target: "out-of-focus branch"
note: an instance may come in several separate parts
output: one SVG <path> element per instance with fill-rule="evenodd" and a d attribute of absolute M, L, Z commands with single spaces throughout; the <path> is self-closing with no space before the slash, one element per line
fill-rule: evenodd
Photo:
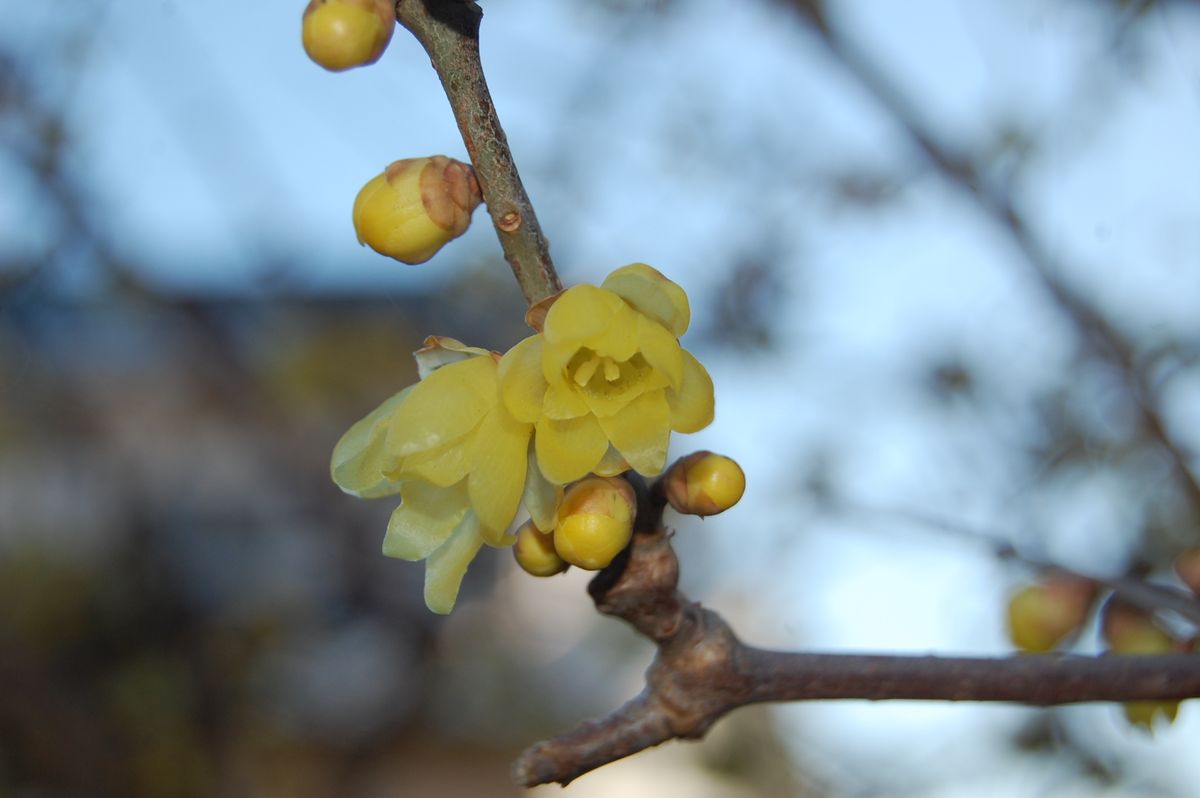
<path fill-rule="evenodd" d="M 479 30 L 482 11 L 476 3 L 459 0 L 399 0 L 396 5 L 397 20 L 417 38 L 428 54 L 448 97 L 506 258 L 528 304 L 532 305 L 562 289 L 549 253 L 548 245 L 522 183 L 485 80 L 479 53 Z"/>
<path fill-rule="evenodd" d="M 630 548 L 594 578 L 588 589 L 599 611 L 625 620 L 659 647 L 642 693 L 612 714 L 525 750 L 513 766 L 514 781 L 525 786 L 554 782 L 564 784 L 600 766 L 671 739 L 701 738 L 716 720 L 735 708 L 757 702 L 841 699 L 905 699 L 959 701 L 996 701 L 1049 705 L 1097 701 L 1168 700 L 1200 696 L 1200 657 L 1193 655 L 1076 657 L 1070 656 L 1027 656 L 989 659 L 916 656 L 867 656 L 768 651 L 743 644 L 718 614 L 686 599 L 677 589 L 678 563 L 667 533 L 661 528 L 663 501 L 658 485 L 641 491 L 637 530 Z"/>
<path fill-rule="evenodd" d="M 1192 470 L 1186 453 L 1168 432 L 1155 390 L 1144 370 L 1138 367 L 1135 348 L 1103 315 L 1059 276 L 1059 269 L 1015 205 L 1009 192 L 985 179 L 971 160 L 954 152 L 933 133 L 923 115 L 887 75 L 850 42 L 838 34 L 825 15 L 821 0 L 782 0 L 800 14 L 835 60 L 873 96 L 880 106 L 898 123 L 914 144 L 945 179 L 952 184 L 1000 227 L 1021 253 L 1031 279 L 1044 290 L 1079 332 L 1086 348 L 1118 367 L 1145 430 L 1168 455 L 1181 485 L 1194 511 L 1200 516 L 1200 480 Z"/>

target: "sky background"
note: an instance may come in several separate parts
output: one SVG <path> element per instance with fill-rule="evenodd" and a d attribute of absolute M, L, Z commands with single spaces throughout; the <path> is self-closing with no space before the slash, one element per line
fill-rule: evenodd
<path fill-rule="evenodd" d="M 715 520 L 679 520 L 684 591 L 727 615 L 745 639 L 758 645 L 818 650 L 1000 655 L 1012 650 L 1002 625 L 1005 598 L 1030 573 L 998 559 L 972 532 L 1015 543 L 1023 554 L 1099 575 L 1121 573 L 1145 551 L 1144 529 L 1170 495 L 1163 458 L 1120 459 L 1106 443 L 1133 435 L 1130 411 L 1110 367 L 1081 357 L 1078 337 L 1002 227 L 927 164 L 898 123 L 782 3 L 687 0 L 665 3 L 487 0 L 483 25 L 483 61 L 502 122 L 565 283 L 596 282 L 619 265 L 644 260 L 683 285 L 692 300 L 694 329 L 684 340 L 714 374 L 718 417 L 707 431 L 674 442 L 678 453 L 710 447 L 742 462 L 750 484 L 741 506 Z M 319 70 L 299 47 L 299 2 L 107 2 L 70 6 L 0 0 L 0 46 L 28 67 L 39 99 L 64 111 L 71 143 L 64 164 L 84 192 L 103 239 L 166 296 L 402 296 L 425 291 L 450 304 L 505 272 L 486 215 L 428 265 L 404 267 L 356 245 L 349 212 L 357 189 L 394 159 L 439 153 L 466 158 L 443 94 L 420 47 L 401 29 L 377 65 L 336 75 Z M 947 149 L 974 160 L 986 181 L 1007 191 L 1061 277 L 1145 352 L 1195 350 L 1200 323 L 1200 6 L 1158 2 L 1143 10 L 1103 2 L 835 2 L 828 4 L 832 25 L 892 82 Z M 1031 756 L 1012 743 L 1034 714 L 1024 708 L 844 703 L 781 707 L 772 716 L 795 763 L 838 795 L 1100 795 L 1077 759 Z M 1200 712 L 1193 702 L 1153 737 L 1127 727 L 1116 707 L 1089 705 L 1056 713 L 1076 746 L 1120 775 L 1103 795 L 1188 794 L 1200 778 Z M 498 585 L 540 658 L 570 672 L 573 647 L 597 640 L 579 573 L 548 584 L 507 574 Z M 12 150 L 0 154 L 0 264 L 26 261 L 73 234 Z M 674 746 L 580 781 L 567 794 L 729 795 L 689 772 Z M 1169 430 L 1184 448 L 1200 448 L 1200 371 L 1185 357 L 1161 388 Z M 1044 406 L 1052 400 L 1071 412 L 1094 447 L 1069 467 L 1030 456 L 1051 438 Z M 54 292 L 88 301 L 104 296 L 101 277 L 85 257 L 60 259 L 45 279 Z M 645 660 L 634 654 L 601 692 L 617 699 L 635 691 Z M 470 634 L 487 594 L 470 600 L 446 622 L 447 640 Z M 970 390 L 938 393 L 936 381 L 960 367 Z M 538 625 L 551 604 L 559 627 L 581 630 L 557 641 Z M 1194 525 L 1168 540 L 1200 540 Z M 930 516 L 957 531 L 931 529 Z"/>

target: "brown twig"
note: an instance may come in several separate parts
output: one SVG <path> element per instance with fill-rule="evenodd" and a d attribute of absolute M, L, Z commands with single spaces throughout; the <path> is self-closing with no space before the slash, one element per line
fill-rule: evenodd
<path fill-rule="evenodd" d="M 531 305 L 563 289 L 549 254 L 548 245 L 522 183 L 486 83 L 479 54 L 479 29 L 482 11 L 476 3 L 459 0 L 399 0 L 396 5 L 397 21 L 412 33 L 425 49 L 448 97 L 504 253 L 527 303 Z"/>
<path fill-rule="evenodd" d="M 663 505 L 660 482 L 647 489 L 639 484 L 638 529 L 630 549 L 594 578 L 588 589 L 600 612 L 624 619 L 658 645 L 657 655 L 647 672 L 644 691 L 613 714 L 526 749 L 513 766 L 514 781 L 524 786 L 553 782 L 564 784 L 600 766 L 674 738 L 691 739 L 703 736 L 713 723 L 729 711 L 751 703 L 834 699 L 976 701 L 1001 701 L 1043 706 L 1095 701 L 1172 700 L 1200 696 L 1200 658 L 1193 655 L 1084 657 L 1051 655 L 998 658 L 950 658 L 926 656 L 868 656 L 771 651 L 744 645 L 718 614 L 686 599 L 677 589 L 678 563 L 667 534 L 661 527 Z"/>

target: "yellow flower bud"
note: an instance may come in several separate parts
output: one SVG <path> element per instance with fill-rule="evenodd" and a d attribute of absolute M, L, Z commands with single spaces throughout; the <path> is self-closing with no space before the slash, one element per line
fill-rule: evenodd
<path fill-rule="evenodd" d="M 1186 649 L 1156 623 L 1151 614 L 1139 608 L 1111 599 L 1103 610 L 1102 634 L 1114 654 L 1149 655 L 1176 653 Z M 1124 715 L 1130 724 L 1152 732 L 1155 719 L 1161 715 L 1169 724 L 1176 719 L 1180 701 L 1139 701 L 1124 703 L 1123 708 Z"/>
<path fill-rule="evenodd" d="M 577 483 L 567 490 L 559 506 L 554 534 L 554 545 L 559 556 L 567 562 L 587 570 L 598 570 L 607 566 L 630 541 L 636 509 L 636 498 L 632 489 L 626 481 L 615 478 L 591 477 Z"/>
<path fill-rule="evenodd" d="M 570 565 L 559 556 L 555 548 L 553 534 L 540 531 L 532 521 L 527 521 L 518 530 L 513 550 L 516 561 L 521 568 L 531 575 L 541 577 L 553 576 L 566 570 Z"/>
<path fill-rule="evenodd" d="M 470 223 L 472 213 L 482 200 L 479 184 L 470 165 L 439 155 L 395 161 L 360 190 L 354 203 L 353 220 L 359 242 L 369 246 L 377 252 L 405 263 L 416 264 L 428 260 L 443 246 L 466 231 Z"/>
<path fill-rule="evenodd" d="M 1023 651 L 1033 653 L 1045 653 L 1051 651 L 1067 636 L 1078 629 L 1086 619 L 1092 601 L 1095 596 L 1095 585 L 1089 580 L 1067 574 L 1050 573 L 1041 583 L 1027 586 L 1013 595 L 1008 604 L 1007 617 L 1010 636 L 1016 646 Z"/>
<path fill-rule="evenodd" d="M 680 459 L 670 469 L 665 479 L 665 487 L 668 501 L 680 513 L 701 516 L 715 515 L 736 505 L 745 491 L 745 476 L 739 465 L 730 458 L 707 451 L 699 451 Z"/>
<path fill-rule="evenodd" d="M 391 38 L 396 23 L 392 4 L 385 0 L 312 0 L 303 13 L 302 40 L 305 51 L 314 62 L 330 71 L 341 71 L 373 63 L 379 59 Z"/>

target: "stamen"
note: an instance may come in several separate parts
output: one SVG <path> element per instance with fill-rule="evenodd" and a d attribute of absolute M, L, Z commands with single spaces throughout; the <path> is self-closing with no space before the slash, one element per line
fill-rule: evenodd
<path fill-rule="evenodd" d="M 611 383 L 617 381 L 620 377 L 620 369 L 618 364 L 611 358 L 605 357 L 603 362 L 604 368 L 604 374 L 605 380 Z"/>
<path fill-rule="evenodd" d="M 579 365 L 573 377 L 574 381 L 578 386 L 582 387 L 586 386 L 601 364 L 599 356 L 593 356 Z"/>

